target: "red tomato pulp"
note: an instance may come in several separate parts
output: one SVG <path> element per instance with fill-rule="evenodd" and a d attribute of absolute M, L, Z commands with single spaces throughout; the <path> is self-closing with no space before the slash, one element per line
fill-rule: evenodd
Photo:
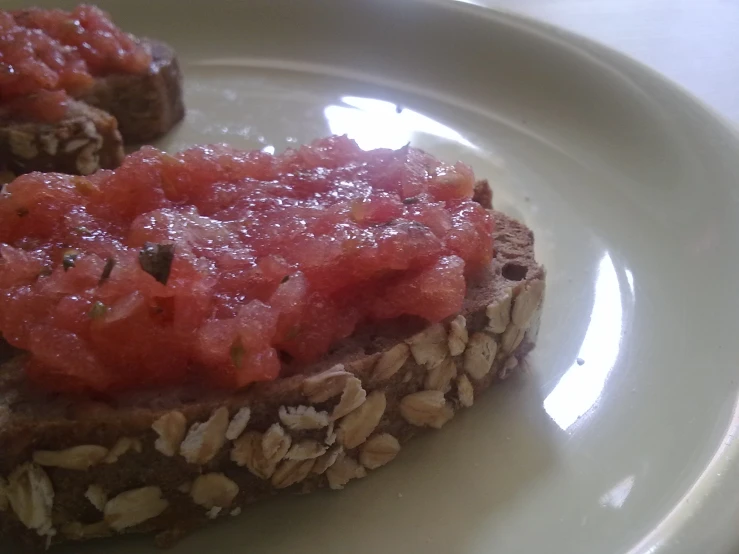
<path fill-rule="evenodd" d="M 466 291 L 466 277 L 492 262 L 494 225 L 491 214 L 473 200 L 474 176 L 464 164 L 448 165 L 417 149 L 363 151 L 347 137 L 330 137 L 276 156 L 259 151 L 245 152 L 225 146 L 200 146 L 171 156 L 148 146 L 126 158 L 121 168 L 84 177 L 35 173 L 16 178 L 0 195 L 0 332 L 9 343 L 30 353 L 29 376 L 50 390 L 87 390 L 102 391 L 174 385 L 194 379 L 212 386 L 238 388 L 255 381 L 276 379 L 280 371 L 280 354 L 304 362 L 316 360 L 363 322 L 413 315 L 435 323 L 460 311 Z"/>
<path fill-rule="evenodd" d="M 92 86 L 94 77 L 115 73 L 145 73 L 151 62 L 151 55 L 138 41 L 116 27 L 105 12 L 93 6 L 81 5 L 70 12 L 34 8 L 15 11 L 0 11 L 0 110 L 12 114 L 13 118 L 52 123 L 64 118 L 70 96 L 79 96 Z"/>

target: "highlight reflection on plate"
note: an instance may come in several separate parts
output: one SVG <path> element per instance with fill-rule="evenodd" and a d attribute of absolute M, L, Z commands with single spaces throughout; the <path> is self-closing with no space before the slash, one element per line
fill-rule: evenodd
<path fill-rule="evenodd" d="M 633 283 L 633 276 L 629 279 L 630 272 L 623 272 L 629 284 L 627 290 L 622 290 L 617 271 L 607 251 L 600 262 L 594 287 L 594 300 L 588 326 L 581 346 L 577 355 L 577 359 L 565 373 L 544 401 L 544 409 L 561 429 L 567 430 L 581 418 L 594 408 L 603 391 L 610 372 L 614 367 L 618 358 L 624 324 L 624 304 L 631 306 L 635 303 Z"/>
<path fill-rule="evenodd" d="M 324 110 L 331 134 L 348 135 L 363 149 L 368 150 L 378 148 L 398 149 L 410 143 L 415 143 L 417 134 L 425 134 L 445 139 L 476 150 L 473 144 L 456 131 L 422 114 L 397 104 L 377 99 L 349 96 L 345 96 L 340 99 L 344 105 L 329 105 Z"/>

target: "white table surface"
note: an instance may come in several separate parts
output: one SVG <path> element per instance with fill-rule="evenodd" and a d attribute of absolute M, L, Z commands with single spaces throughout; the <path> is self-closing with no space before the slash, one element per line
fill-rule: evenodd
<path fill-rule="evenodd" d="M 622 52 L 648 65 L 681 85 L 730 120 L 739 123 L 739 0 L 465 0 L 471 3 L 494 6 L 522 14 L 551 23 L 596 40 Z"/>

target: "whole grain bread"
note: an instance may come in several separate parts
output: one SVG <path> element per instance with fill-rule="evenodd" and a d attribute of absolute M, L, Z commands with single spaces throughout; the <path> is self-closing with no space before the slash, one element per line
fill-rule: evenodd
<path fill-rule="evenodd" d="M 463 309 L 456 317 L 430 326 L 408 319 L 362 328 L 314 366 L 286 370 L 300 373 L 229 394 L 189 389 L 134 394 L 98 400 L 43 394 L 27 386 L 22 372 L 23 357 L 16 355 L 0 369 L 0 532 L 33 547 L 125 533 L 156 533 L 157 544 L 166 545 L 211 519 L 237 514 L 247 505 L 281 491 L 302 493 L 324 488 L 339 489 L 394 459 L 405 441 L 424 429 L 441 428 L 459 410 L 469 408 L 486 388 L 518 370 L 525 355 L 534 347 L 544 293 L 544 269 L 534 260 L 533 233 L 522 224 L 496 211 L 495 258 L 487 273 L 470 285 Z"/>
<path fill-rule="evenodd" d="M 53 124 L 22 121 L 14 121 L 11 115 L 0 115 L 0 171 L 6 171 L 18 175 L 35 171 L 47 172 L 51 171 L 75 174 L 87 175 L 99 169 L 111 169 L 117 167 L 124 157 L 123 144 L 116 119 L 108 113 L 79 101 L 71 101 L 67 115 L 62 121 Z"/>
<path fill-rule="evenodd" d="M 147 73 L 140 75 L 116 74 L 96 79 L 92 88 L 83 96 L 71 102 L 68 114 L 61 122 L 50 124 L 17 120 L 12 113 L 0 113 L 0 172 L 8 172 L 17 175 L 34 171 L 50 171 L 86 175 L 101 169 L 114 169 L 120 164 L 124 156 L 123 145 L 136 145 L 156 139 L 167 132 L 184 117 L 185 111 L 182 99 L 182 77 L 174 50 L 162 42 L 150 40 L 142 41 L 152 53 L 152 62 Z"/>
<path fill-rule="evenodd" d="M 93 87 L 81 98 L 84 102 L 110 113 L 117 119 L 120 132 L 126 145 L 137 145 L 155 140 L 165 134 L 185 116 L 185 110 L 182 97 L 182 77 L 177 58 L 173 48 L 163 42 L 147 39 L 143 41 L 151 51 L 152 61 L 148 72 L 141 75 L 131 75 L 115 74 L 97 79 Z"/>

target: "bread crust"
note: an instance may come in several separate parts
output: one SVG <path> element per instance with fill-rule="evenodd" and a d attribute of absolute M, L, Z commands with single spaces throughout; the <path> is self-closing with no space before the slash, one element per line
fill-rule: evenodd
<path fill-rule="evenodd" d="M 42 396 L 24 385 L 21 356 L 6 363 L 0 373 L 0 531 L 32 547 L 127 533 L 157 533 L 157 544 L 166 545 L 209 520 L 237 513 L 249 504 L 282 491 L 304 493 L 323 488 L 339 489 L 391 461 L 406 441 L 422 430 L 442 427 L 459 410 L 470 407 L 485 389 L 520 369 L 523 358 L 534 347 L 544 293 L 545 271 L 534 259 L 533 234 L 525 225 L 496 212 L 496 255 L 488 273 L 469 286 L 464 308 L 458 316 L 431 327 L 408 321 L 362 329 L 323 360 L 293 376 L 255 385 L 235 394 L 202 393 L 186 389 L 153 394 L 138 393 L 101 402 L 78 398 Z"/>
<path fill-rule="evenodd" d="M 173 49 L 165 43 L 149 39 L 141 40 L 151 52 L 153 61 L 148 72 L 142 75 L 130 75 L 116 74 L 96 79 L 92 88 L 80 99 L 89 104 L 112 114 L 118 121 L 118 127 L 126 145 L 137 145 L 153 141 L 166 133 L 185 116 L 185 110 L 182 97 L 182 77 L 177 58 Z"/>

